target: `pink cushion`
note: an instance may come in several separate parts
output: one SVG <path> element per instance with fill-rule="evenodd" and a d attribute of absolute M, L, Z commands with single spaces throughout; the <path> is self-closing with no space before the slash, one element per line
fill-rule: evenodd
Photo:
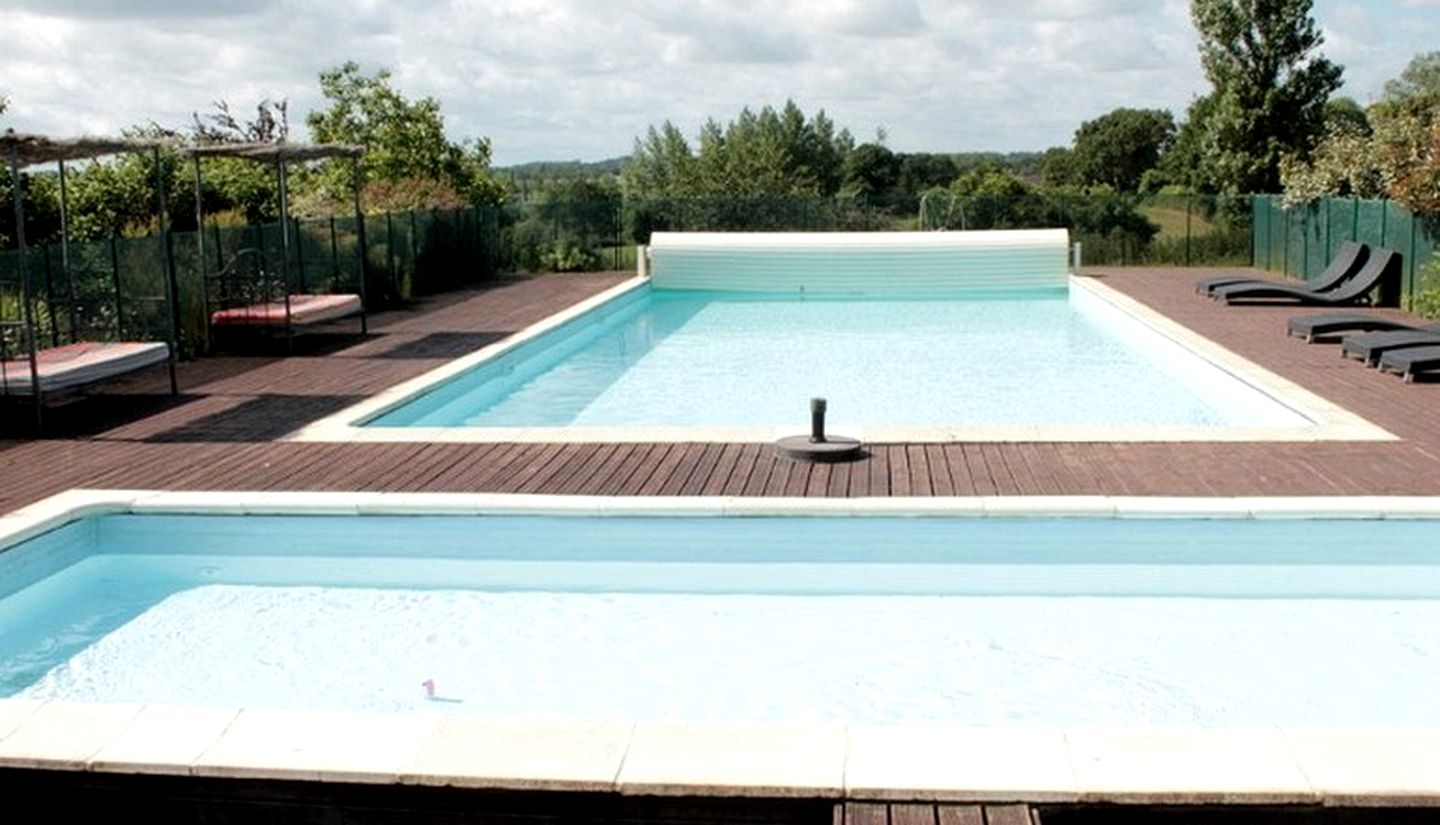
<path fill-rule="evenodd" d="M 320 295 L 301 294 L 290 296 L 290 323 L 297 325 L 311 324 L 335 319 L 358 313 L 362 307 L 359 296 L 352 294 Z M 211 314 L 211 324 L 217 326 L 260 325 L 283 325 L 286 320 L 285 302 L 278 301 L 269 303 L 219 310 Z"/>
<path fill-rule="evenodd" d="M 78 342 L 37 352 L 42 392 L 83 385 L 143 368 L 165 360 L 169 355 L 168 345 L 158 342 Z M 0 362 L 0 381 L 8 392 L 28 393 L 32 387 L 29 358 L 25 357 Z"/>

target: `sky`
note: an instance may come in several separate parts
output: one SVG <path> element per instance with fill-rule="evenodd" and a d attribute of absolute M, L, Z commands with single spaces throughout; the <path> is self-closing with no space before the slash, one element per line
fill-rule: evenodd
<path fill-rule="evenodd" d="M 12 100 L 0 126 L 57 135 L 104 134 L 151 121 L 180 127 L 221 99 L 247 113 L 263 98 L 288 99 L 294 133 L 303 135 L 303 114 L 321 105 L 319 72 L 353 59 L 367 72 L 387 67 L 403 95 L 439 98 L 452 139 L 489 137 L 497 165 L 543 160 L 595 160 L 627 154 L 648 126 L 669 120 L 693 137 L 707 117 L 727 122 L 744 106 L 780 105 L 792 98 L 809 114 L 821 108 L 863 142 L 883 131 L 893 151 L 1027 151 L 1068 144 L 1080 123 L 1120 107 L 1170 109 L 1179 119 L 1190 99 L 1207 91 L 1185 0 L 465 0 L 0 0 L 0 91 Z M 1315 0 L 1314 15 L 1326 36 L 1322 53 L 1345 68 L 1343 93 L 1367 103 L 1417 54 L 1440 48 L 1440 0 Z"/>

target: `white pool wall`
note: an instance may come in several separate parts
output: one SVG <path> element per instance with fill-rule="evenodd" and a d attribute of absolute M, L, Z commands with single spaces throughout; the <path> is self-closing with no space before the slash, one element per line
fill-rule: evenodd
<path fill-rule="evenodd" d="M 1063 229 L 947 232 L 714 233 L 653 233 L 649 250 L 649 274 L 658 288 L 684 290 L 721 290 L 733 292 L 911 295 L 962 295 L 970 293 L 1009 292 L 1037 289 L 1064 291 L 1068 276 L 1069 232 Z"/>

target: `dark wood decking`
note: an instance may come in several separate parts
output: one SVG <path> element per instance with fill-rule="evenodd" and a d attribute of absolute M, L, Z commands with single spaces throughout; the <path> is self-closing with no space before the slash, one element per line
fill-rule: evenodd
<path fill-rule="evenodd" d="M 275 440 L 307 423 L 500 337 L 621 280 L 620 274 L 543 277 L 429 299 L 408 310 L 376 316 L 368 339 L 312 337 L 290 357 L 225 357 L 182 364 L 180 399 L 168 397 L 159 371 L 104 388 L 100 393 L 51 410 L 47 439 L 0 441 L 0 513 L 72 487 L 188 489 L 478 491 L 629 495 L 906 496 L 1080 494 L 1151 495 L 1275 495 L 1440 494 L 1440 383 L 1408 385 L 1340 357 L 1334 345 L 1311 345 L 1285 337 L 1284 319 L 1300 310 L 1288 307 L 1223 307 L 1191 293 L 1191 284 L 1204 270 L 1098 269 L 1091 274 L 1208 337 L 1399 435 L 1397 442 L 1243 443 L 989 443 L 873 445 L 865 461 L 833 466 L 797 464 L 774 458 L 768 444 L 292 444 Z"/>

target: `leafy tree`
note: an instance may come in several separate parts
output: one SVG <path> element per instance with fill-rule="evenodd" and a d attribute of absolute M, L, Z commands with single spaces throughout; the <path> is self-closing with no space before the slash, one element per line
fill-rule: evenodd
<path fill-rule="evenodd" d="M 1343 96 L 1332 98 L 1325 106 L 1325 118 L 1326 134 L 1369 134 L 1371 128 L 1365 109 L 1352 98 Z"/>
<path fill-rule="evenodd" d="M 1290 206 L 1303 204 L 1325 196 L 1339 196 L 1369 198 L 1385 197 L 1387 193 L 1383 172 L 1374 155 L 1371 136 L 1346 125 L 1333 126 L 1328 135 L 1313 151 L 1310 160 L 1302 162 L 1292 156 L 1282 159 L 1281 178 L 1284 190 L 1283 201 Z"/>
<path fill-rule="evenodd" d="M 915 194 L 938 187 L 945 187 L 955 179 L 959 171 L 954 161 L 949 155 L 926 153 L 908 153 L 899 155 L 900 165 L 898 187 L 901 192 Z"/>
<path fill-rule="evenodd" d="M 747 108 L 725 126 L 712 119 L 703 124 L 695 152 L 675 126 L 667 121 L 658 131 L 652 125 L 643 140 L 637 139 L 635 153 L 622 175 L 627 195 L 645 198 L 686 196 L 833 195 L 839 190 L 844 174 L 844 160 L 853 147 L 853 139 L 846 129 L 837 130 L 823 110 L 808 119 L 792 100 L 778 111 L 768 105 L 757 112 Z"/>
<path fill-rule="evenodd" d="M 1083 185 L 1105 184 L 1116 191 L 1130 193 L 1138 191 L 1144 173 L 1154 167 L 1175 136 L 1176 129 L 1173 117 L 1168 111 L 1119 108 L 1096 119 L 1084 122 L 1075 134 L 1073 156 L 1074 169 Z"/>
<path fill-rule="evenodd" d="M 1201 193 L 1213 193 L 1218 190 L 1211 176 L 1205 153 L 1205 138 L 1215 106 L 1215 99 L 1212 94 L 1194 99 L 1187 109 L 1186 118 L 1177 130 L 1175 137 L 1161 156 L 1156 166 L 1142 178 L 1141 188 L 1149 193 L 1167 189 Z"/>
<path fill-rule="evenodd" d="M 1053 147 L 1043 152 L 1040 169 L 1041 182 L 1050 187 L 1068 187 L 1080 185 L 1080 176 L 1077 169 L 1076 159 L 1073 150 L 1067 147 Z"/>
<path fill-rule="evenodd" d="M 429 96 L 412 102 L 391 86 L 391 72 L 382 68 L 372 76 L 363 75 L 355 62 L 349 62 L 320 74 L 321 92 L 330 104 L 326 109 L 311 112 L 306 119 L 312 138 L 318 142 L 340 142 L 364 145 L 367 151 L 361 165 L 364 182 L 438 181 L 473 201 L 496 201 L 503 195 L 503 189 L 489 177 L 490 143 L 485 138 L 463 143 L 452 142 L 446 135 L 439 101 Z M 338 172 L 331 172 L 331 188 L 343 191 Z"/>
<path fill-rule="evenodd" d="M 847 155 L 844 162 L 844 179 L 842 190 L 848 194 L 868 196 L 888 194 L 896 190 L 900 180 L 901 160 L 890 150 L 880 143 L 867 143 L 858 146 Z"/>
<path fill-rule="evenodd" d="M 1317 53 L 1324 39 L 1310 13 L 1313 0 L 1192 0 L 1191 15 L 1201 37 L 1201 63 L 1213 87 L 1213 105 L 1203 137 L 1203 147 L 1210 176 L 1221 191 L 1232 194 L 1273 191 L 1279 186 L 1279 159 L 1290 153 L 1304 159 L 1323 134 L 1326 102 L 1341 83 L 1342 69 Z"/>
<path fill-rule="evenodd" d="M 1387 83 L 1385 95 L 1365 112 L 1365 129 L 1335 124 L 1307 162 L 1292 158 L 1284 164 L 1282 171 L 1286 203 L 1301 203 L 1325 196 L 1389 197 L 1421 215 L 1440 216 L 1440 51 L 1416 56 L 1399 77 Z"/>
<path fill-rule="evenodd" d="M 1433 51 L 1416 56 L 1411 60 L 1400 76 L 1387 82 L 1384 88 L 1383 101 L 1391 103 L 1398 103 L 1410 100 L 1440 100 L 1440 51 Z"/>
<path fill-rule="evenodd" d="M 665 198 L 685 196 L 697 192 L 696 161 L 689 143 L 679 129 L 668 120 L 658 130 L 652 124 L 643 139 L 637 137 L 631 158 L 622 169 L 621 178 L 622 189 L 628 196 L 636 198 Z"/>

